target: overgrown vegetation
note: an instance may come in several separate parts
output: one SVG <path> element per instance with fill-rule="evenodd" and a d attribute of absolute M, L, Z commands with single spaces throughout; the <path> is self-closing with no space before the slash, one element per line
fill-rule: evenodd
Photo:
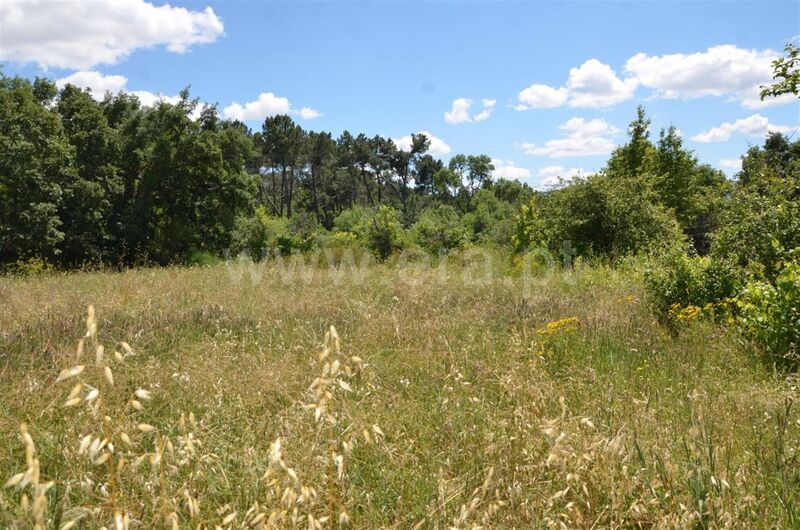
<path fill-rule="evenodd" d="M 0 81 L 0 112 L 2 116 L 0 263 L 10 270 L 38 262 L 59 268 L 198 262 L 197 256 L 248 253 L 255 255 L 308 251 L 323 244 L 330 232 L 349 232 L 380 256 L 413 246 L 436 254 L 474 244 L 504 247 L 523 252 L 533 245 L 544 245 L 556 253 L 568 239 L 580 255 L 614 259 L 660 246 L 677 244 L 685 235 L 695 253 L 707 254 L 714 234 L 726 218 L 756 201 L 746 191 L 765 197 L 787 180 L 794 183 L 799 147 L 777 134 L 747 154 L 740 182 L 731 198 L 731 184 L 722 173 L 698 162 L 673 126 L 662 132 L 655 143 L 649 139 L 649 121 L 641 108 L 630 126 L 628 142 L 616 150 L 603 170 L 550 192 L 537 192 L 520 182 L 492 179 L 493 164 L 486 155 L 455 155 L 446 164 L 426 153 L 431 142 L 423 135 L 414 135 L 410 146 L 403 150 L 386 138 L 344 133 L 336 140 L 326 133 L 304 131 L 287 116 L 268 117 L 256 133 L 241 123 L 220 119 L 214 106 L 200 106 L 185 90 L 179 103 L 142 107 L 134 95 L 120 94 L 97 101 L 88 92 L 69 85 L 58 91 L 50 81 L 3 77 Z M 719 247 L 740 243 L 746 234 L 722 232 Z M 534 235 L 516 221 L 542 220 Z"/>
<path fill-rule="evenodd" d="M 324 265 L 290 282 L 277 262 L 263 264 L 260 276 L 246 264 L 0 279 L 3 370 L 0 417 L 0 475 L 17 486 L 0 489 L 0 527 L 27 528 L 39 517 L 49 529 L 80 518 L 78 528 L 113 527 L 115 516 L 130 527 L 257 528 L 309 526 L 309 513 L 323 527 L 379 528 L 570 527 L 790 527 L 798 524 L 798 415 L 790 400 L 797 398 L 796 384 L 757 362 L 733 326 L 720 326 L 703 316 L 681 322 L 680 333 L 670 336 L 648 311 L 643 292 L 626 272 L 600 266 L 581 266 L 540 279 L 523 299 L 512 266 L 498 253 L 491 278 L 477 283 L 465 257 L 451 256 L 443 275 L 441 267 L 408 273 L 389 264 L 372 264 L 361 275 L 342 275 Z M 39 472 L 23 480 L 28 464 L 18 425 L 26 423 Z M 96 340 L 86 336 L 82 308 L 95 301 Z M 324 334 L 334 322 L 342 343 Z M 77 358 L 75 345 L 83 336 L 83 354 Z"/>
<path fill-rule="evenodd" d="M 142 107 L 133 95 L 108 95 L 101 103 L 74 87 L 2 76 L 0 90 L 0 264 L 7 274 L 0 278 L 0 447 L 0 472 L 10 477 L 0 496 L 0 525 L 12 528 L 212 528 L 355 528 L 795 527 L 800 525 L 799 421 L 795 409 L 800 332 L 800 143 L 775 132 L 745 154 L 735 181 L 698 160 L 671 126 L 650 140 L 650 123 L 642 107 L 603 170 L 546 191 L 491 177 L 493 165 L 486 155 L 456 155 L 446 164 L 428 154 L 429 139 L 417 134 L 405 150 L 384 137 L 304 131 L 287 116 L 267 117 L 260 132 L 218 117 L 214 106 L 201 109 L 185 90 L 179 103 Z M 797 94 L 797 48 L 787 47 L 788 57 L 774 63 L 777 82 L 762 95 Z"/>

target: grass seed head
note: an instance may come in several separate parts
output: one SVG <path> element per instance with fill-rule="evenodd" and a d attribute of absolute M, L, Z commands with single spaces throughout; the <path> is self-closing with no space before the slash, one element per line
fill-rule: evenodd
<path fill-rule="evenodd" d="M 62 370 L 56 380 L 56 383 L 66 379 L 74 377 L 82 373 L 84 369 L 84 365 L 79 365 L 74 367 Z"/>
<path fill-rule="evenodd" d="M 115 385 L 114 384 L 114 378 L 113 373 L 110 367 L 106 366 L 104 369 L 104 375 L 106 382 L 111 386 Z"/>

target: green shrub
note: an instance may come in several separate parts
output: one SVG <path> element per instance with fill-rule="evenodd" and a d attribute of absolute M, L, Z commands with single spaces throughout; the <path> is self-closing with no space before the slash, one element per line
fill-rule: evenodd
<path fill-rule="evenodd" d="M 461 247 L 468 241 L 468 232 L 454 207 L 447 205 L 441 205 L 425 209 L 421 214 L 417 222 L 413 225 L 412 229 L 417 241 L 423 249 L 436 254 Z"/>
<path fill-rule="evenodd" d="M 381 205 L 371 221 L 368 232 L 368 246 L 379 259 L 384 260 L 393 254 L 404 247 L 405 241 L 402 226 L 399 220 L 397 211 L 389 206 Z"/>
<path fill-rule="evenodd" d="M 736 269 L 725 262 L 707 257 L 696 257 L 677 250 L 674 250 L 649 261 L 645 268 L 643 278 L 648 299 L 659 317 L 664 318 L 677 307 L 682 308 L 689 306 L 703 308 L 710 304 L 714 304 L 735 297 L 741 285 L 741 278 Z"/>
<path fill-rule="evenodd" d="M 614 178 L 601 174 L 595 174 L 585 178 L 576 178 L 568 186 L 550 193 L 542 202 L 542 216 L 547 222 L 547 230 L 552 252 L 559 252 L 564 241 L 569 241 L 579 254 L 618 258 L 631 253 L 643 253 L 669 242 L 681 241 L 685 238 L 673 213 L 658 203 L 657 197 L 645 183 L 636 179 Z"/>
<path fill-rule="evenodd" d="M 788 199 L 778 194 L 764 196 L 741 189 L 734 197 L 723 217 L 722 227 L 713 235 L 711 254 L 716 257 L 724 258 L 745 269 L 756 277 L 774 278 L 777 273 L 777 265 L 786 249 L 790 249 L 800 246 L 800 202 L 796 199 Z"/>
<path fill-rule="evenodd" d="M 515 220 L 513 233 L 511 236 L 511 241 L 515 252 L 521 254 L 531 249 L 542 247 L 546 249 L 547 243 L 547 238 L 545 228 L 545 223 L 541 215 L 540 209 L 537 201 L 533 200 L 528 204 L 524 204 L 520 206 L 520 211 Z"/>
<path fill-rule="evenodd" d="M 210 252 L 203 250 L 195 250 L 187 257 L 186 262 L 189 265 L 204 267 L 205 266 L 212 266 L 221 262 L 220 258 Z"/>
<path fill-rule="evenodd" d="M 375 211 L 360 206 L 356 206 L 351 208 L 343 210 L 335 219 L 333 228 L 335 232 L 348 232 L 354 234 L 358 239 L 367 240 L 372 219 L 375 217 Z"/>
<path fill-rule="evenodd" d="M 508 202 L 502 200 L 490 189 L 479 189 L 472 198 L 471 204 L 472 210 L 462 217 L 463 223 L 471 233 L 472 241 L 480 243 L 489 243 L 499 245 L 510 245 L 515 215 L 517 209 Z"/>
<path fill-rule="evenodd" d="M 13 263 L 5 267 L 6 271 L 13 275 L 24 276 L 37 276 L 47 274 L 53 272 L 54 269 L 52 265 L 45 260 L 40 258 L 30 258 L 26 259 L 20 259 Z"/>
<path fill-rule="evenodd" d="M 235 256 L 245 252 L 256 259 L 274 252 L 289 253 L 294 246 L 294 240 L 289 228 L 289 221 L 284 218 L 271 217 L 263 206 L 257 206 L 252 216 L 236 218 L 232 235 L 231 254 Z"/>
<path fill-rule="evenodd" d="M 759 346 L 770 356 L 780 364 L 796 368 L 800 363 L 800 263 L 792 260 L 782 268 L 776 277 L 774 283 L 764 281 L 748 283 L 737 302 L 739 313 L 738 319 L 741 330 L 745 336 Z M 795 256 L 800 255 L 800 249 L 795 249 Z"/>
<path fill-rule="evenodd" d="M 359 261 L 368 250 L 363 241 L 350 232 L 332 232 L 321 236 L 319 245 L 323 250 L 324 255 L 328 265 L 333 265 L 341 263 L 350 256 L 355 260 Z"/>
<path fill-rule="evenodd" d="M 315 217 L 311 212 L 305 212 L 301 211 L 294 215 L 287 223 L 288 234 L 283 235 L 279 237 L 277 242 L 278 250 L 282 255 L 287 255 L 298 252 L 307 252 L 313 249 L 317 243 L 317 236 L 322 229 Z"/>

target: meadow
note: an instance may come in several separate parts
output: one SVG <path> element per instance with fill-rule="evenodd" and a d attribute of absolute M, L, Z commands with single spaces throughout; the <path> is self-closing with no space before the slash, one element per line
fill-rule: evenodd
<path fill-rule="evenodd" d="M 501 260 L 488 277 L 454 257 L 448 268 L 402 269 L 391 263 L 369 265 L 357 276 L 320 266 L 289 280 L 277 265 L 267 262 L 259 272 L 227 265 L 62 273 L 0 280 L 0 478 L 11 483 L 0 491 L 0 525 L 4 528 L 442 528 L 773 528 L 800 527 L 798 447 L 800 440 L 796 377 L 775 370 L 727 323 L 701 316 L 667 326 L 652 315 L 635 270 L 594 265 L 541 274 L 523 289 L 513 266 Z"/>

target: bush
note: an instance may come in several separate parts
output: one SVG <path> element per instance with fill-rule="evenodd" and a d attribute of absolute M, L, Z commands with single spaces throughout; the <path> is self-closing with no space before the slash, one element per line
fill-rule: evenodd
<path fill-rule="evenodd" d="M 506 201 L 500 199 L 491 189 L 479 189 L 471 200 L 472 210 L 463 217 L 463 223 L 472 234 L 472 241 L 480 243 L 489 243 L 506 246 L 510 244 L 515 214 L 517 209 Z"/>
<path fill-rule="evenodd" d="M 794 260 L 783 267 L 772 284 L 764 281 L 748 283 L 737 302 L 740 328 L 744 335 L 760 347 L 780 364 L 796 368 L 800 363 L 800 263 Z M 794 255 L 800 254 L 800 249 L 796 249 Z"/>
<path fill-rule="evenodd" d="M 547 244 L 547 239 L 545 231 L 545 223 L 541 215 L 538 203 L 534 199 L 528 204 L 521 205 L 520 211 L 515 220 L 514 229 L 511 240 L 515 252 L 521 254 L 528 250 L 541 247 L 546 248 Z"/>
<path fill-rule="evenodd" d="M 204 250 L 197 250 L 192 252 L 191 252 L 186 261 L 188 265 L 204 267 L 205 266 L 212 266 L 218 264 L 221 260 L 216 255 Z"/>
<path fill-rule="evenodd" d="M 741 287 L 741 279 L 735 268 L 722 261 L 709 258 L 692 256 L 678 250 L 674 250 L 655 259 L 651 259 L 644 271 L 644 283 L 648 299 L 659 317 L 666 318 L 675 307 L 684 308 L 690 306 L 702 308 L 735 297 Z"/>
<path fill-rule="evenodd" d="M 582 179 L 577 177 L 569 186 L 551 193 L 542 204 L 542 217 L 547 220 L 547 229 L 552 251 L 558 252 L 565 241 L 569 241 L 580 255 L 591 255 L 618 258 L 630 253 L 642 253 L 670 242 L 681 241 L 685 238 L 673 213 L 658 204 L 657 198 L 647 186 L 639 181 L 623 178 L 613 178 L 598 173 Z"/>
<path fill-rule="evenodd" d="M 288 255 L 298 252 L 307 252 L 311 250 L 315 247 L 317 240 L 317 235 L 321 228 L 314 215 L 310 212 L 299 212 L 292 217 L 287 223 L 288 234 L 283 235 L 279 237 L 277 242 L 278 250 L 282 255 Z"/>
<path fill-rule="evenodd" d="M 21 259 L 3 268 L 9 273 L 13 275 L 24 276 L 37 276 L 47 274 L 53 272 L 54 268 L 50 263 L 40 258 L 30 258 L 26 259 Z"/>
<path fill-rule="evenodd" d="M 243 253 L 248 254 L 255 259 L 276 252 L 289 253 L 294 245 L 294 240 L 289 228 L 288 219 L 271 217 L 263 206 L 257 206 L 252 216 L 237 218 L 232 235 L 231 254 L 235 256 Z"/>
<path fill-rule="evenodd" d="M 384 260 L 390 256 L 395 252 L 403 248 L 405 240 L 402 227 L 398 218 L 398 214 L 396 210 L 388 206 L 381 205 L 371 221 L 368 232 L 368 246 L 379 259 Z"/>
<path fill-rule="evenodd" d="M 745 269 L 755 276 L 773 279 L 778 274 L 777 265 L 786 249 L 790 249 L 800 246 L 800 201 L 785 198 L 777 194 L 772 196 L 764 196 L 741 189 L 735 196 L 723 217 L 723 224 L 712 239 L 711 255 L 726 259 Z"/>
<path fill-rule="evenodd" d="M 351 232 L 332 232 L 323 236 L 320 241 L 320 245 L 324 250 L 324 255 L 328 261 L 328 265 L 340 264 L 351 256 L 356 260 L 360 260 L 365 252 L 367 252 L 364 243 Z"/>
<path fill-rule="evenodd" d="M 353 234 L 358 238 L 362 240 L 367 240 L 372 219 L 375 217 L 375 211 L 359 206 L 355 207 L 343 210 L 335 219 L 333 228 L 335 232 L 348 232 Z"/>
<path fill-rule="evenodd" d="M 455 209 L 449 205 L 439 205 L 441 206 L 427 208 L 421 214 L 418 221 L 414 224 L 412 229 L 417 240 L 421 247 L 429 252 L 437 254 L 443 251 L 447 251 L 461 247 L 468 241 L 468 234 L 464 224 Z"/>

